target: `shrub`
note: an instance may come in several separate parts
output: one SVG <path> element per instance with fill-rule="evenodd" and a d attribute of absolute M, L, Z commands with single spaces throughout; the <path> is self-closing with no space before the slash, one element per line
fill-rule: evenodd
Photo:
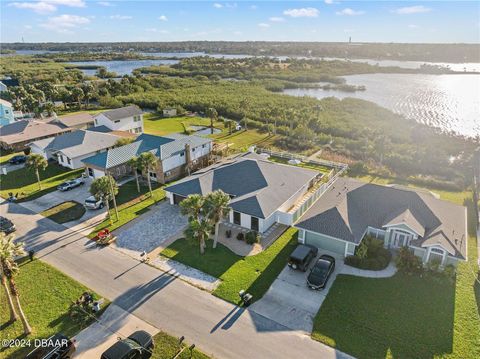
<path fill-rule="evenodd" d="M 349 166 L 348 171 L 348 175 L 354 177 L 355 177 L 359 176 L 368 172 L 368 169 L 366 165 L 362 162 L 357 162 Z"/>
<path fill-rule="evenodd" d="M 398 270 L 404 272 L 408 274 L 417 274 L 423 272 L 423 267 L 421 259 L 419 257 L 415 256 L 413 252 L 406 247 L 402 247 L 399 251 L 396 259 L 396 263 Z"/>
<path fill-rule="evenodd" d="M 244 236 L 243 232 L 239 232 L 237 235 L 237 240 L 242 240 L 242 241 L 244 240 Z"/>
<path fill-rule="evenodd" d="M 247 243 L 251 245 L 260 241 L 260 237 L 257 232 L 253 231 L 251 231 L 247 233 L 246 238 L 245 238 Z"/>
<path fill-rule="evenodd" d="M 450 264 L 446 266 L 445 267 L 443 271 L 443 275 L 447 278 L 451 280 L 454 280 L 456 275 L 456 269 L 454 265 Z"/>
<path fill-rule="evenodd" d="M 345 264 L 361 269 L 372 270 L 381 270 L 387 267 L 391 259 L 391 253 L 383 247 L 383 241 L 367 236 L 363 240 L 357 249 L 355 255 L 347 256 L 344 261 Z"/>

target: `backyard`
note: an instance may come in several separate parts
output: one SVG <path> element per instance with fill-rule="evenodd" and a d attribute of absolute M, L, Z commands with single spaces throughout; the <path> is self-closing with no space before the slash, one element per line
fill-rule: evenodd
<path fill-rule="evenodd" d="M 144 115 L 144 127 L 145 133 L 162 136 L 167 134 L 174 133 L 184 133 L 185 127 L 188 129 L 191 126 L 210 126 L 210 119 L 205 117 L 197 117 L 181 116 L 168 118 L 164 118 L 160 115 L 155 113 L 149 113 Z M 223 124 L 217 121 L 214 126 L 218 128 L 219 127 L 223 129 Z"/>
<path fill-rule="evenodd" d="M 289 255 L 297 245 L 297 230 L 291 227 L 283 234 L 269 247 L 264 251 L 256 255 L 244 257 L 238 256 L 221 244 L 218 244 L 216 249 L 211 248 L 213 241 L 208 241 L 205 254 L 201 256 L 197 243 L 183 239 L 177 240 L 164 250 L 161 255 L 198 269 L 222 280 L 221 284 L 214 290 L 213 294 L 233 303 L 239 303 L 238 292 L 243 289 L 252 294 L 255 301 L 261 298 L 281 271 L 285 267 Z"/>
<path fill-rule="evenodd" d="M 57 189 L 55 188 L 64 181 L 78 177 L 83 173 L 83 169 L 71 170 L 54 163 L 50 162 L 45 170 L 46 171 L 40 171 L 40 176 L 42 189 L 40 191 L 39 189 L 36 176 L 34 171 L 26 168 L 21 168 L 11 172 L 6 175 L 1 175 L 0 178 L 1 183 L 0 196 L 4 198 L 8 198 L 8 194 L 12 191 L 14 195 L 17 195 L 18 202 L 25 202 L 42 196 Z"/>
<path fill-rule="evenodd" d="M 20 271 L 16 279 L 20 294 L 20 298 L 24 312 L 34 332 L 29 338 L 47 338 L 56 333 L 60 332 L 68 336 L 73 336 L 82 329 L 68 314 L 68 310 L 71 303 L 79 298 L 82 293 L 89 290 L 81 284 L 45 263 L 38 260 L 26 261 L 20 264 Z M 12 324 L 8 324 L 9 314 L 7 308 L 5 293 L 1 289 L 0 294 L 0 303 L 2 303 L 2 310 L 0 311 L 1 339 L 9 339 L 22 338 L 23 332 L 20 320 Z M 27 347 L 23 348 L 17 347 L 9 349 L 0 349 L 0 357 L 9 358 L 24 358 L 26 354 L 33 349 Z"/>

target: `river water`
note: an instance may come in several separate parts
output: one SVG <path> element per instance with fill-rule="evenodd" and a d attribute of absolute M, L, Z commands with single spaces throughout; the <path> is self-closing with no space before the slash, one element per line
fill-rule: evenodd
<path fill-rule="evenodd" d="M 470 74 L 431 75 L 419 74 L 363 74 L 363 75 L 344 76 L 348 84 L 366 86 L 366 91 L 350 92 L 345 92 L 334 90 L 310 89 L 294 89 L 284 90 L 285 94 L 296 96 L 311 96 L 319 99 L 333 96 L 341 99 L 351 97 L 370 101 L 419 122 L 450 132 L 473 137 L 480 135 L 480 75 Z"/>

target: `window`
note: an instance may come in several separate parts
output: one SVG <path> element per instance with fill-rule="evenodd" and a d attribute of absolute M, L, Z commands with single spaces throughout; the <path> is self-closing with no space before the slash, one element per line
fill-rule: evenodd
<path fill-rule="evenodd" d="M 238 212 L 234 211 L 233 214 L 233 220 L 234 224 L 241 225 L 241 214 Z"/>
<path fill-rule="evenodd" d="M 96 119 L 94 121 L 96 127 L 98 124 L 98 120 Z"/>
<path fill-rule="evenodd" d="M 203 143 L 202 148 L 205 148 L 207 146 L 204 144 Z"/>
<path fill-rule="evenodd" d="M 67 161 L 70 166 L 71 163 L 71 159 L 67 157 Z"/>
<path fill-rule="evenodd" d="M 134 122 L 138 122 L 141 121 L 141 116 L 139 115 L 133 117 Z"/>
<path fill-rule="evenodd" d="M 60 162 L 64 162 L 63 156 L 59 154 L 58 157 L 58 161 Z"/>
<path fill-rule="evenodd" d="M 133 131 L 135 133 L 141 133 L 142 132 L 142 128 L 140 127 L 136 127 L 138 128 L 134 128 Z"/>
<path fill-rule="evenodd" d="M 87 168 L 88 172 L 88 176 L 90 177 L 94 177 L 94 172 L 92 168 Z"/>
<path fill-rule="evenodd" d="M 114 123 L 119 123 L 121 121 L 119 120 L 115 120 Z"/>
<path fill-rule="evenodd" d="M 166 175 L 167 177 L 171 175 L 171 171 L 166 171 L 165 173 L 165 177 Z"/>
<path fill-rule="evenodd" d="M 252 215 L 251 220 L 251 228 L 253 231 L 257 231 L 258 233 L 259 229 L 259 219 L 257 217 L 253 217 Z"/>
<path fill-rule="evenodd" d="M 5 109 L 5 113 L 8 114 L 9 114 L 9 110 L 7 109 Z"/>
<path fill-rule="evenodd" d="M 438 254 L 443 255 L 444 253 L 445 252 L 441 249 L 437 248 L 431 248 L 430 252 Z"/>
<path fill-rule="evenodd" d="M 152 178 L 156 179 L 157 178 L 157 174 L 154 172 L 150 172 L 149 170 L 149 176 Z"/>

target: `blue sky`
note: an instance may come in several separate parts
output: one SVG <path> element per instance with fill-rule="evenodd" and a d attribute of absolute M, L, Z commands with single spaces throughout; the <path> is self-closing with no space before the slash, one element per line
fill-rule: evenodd
<path fill-rule="evenodd" d="M 476 1 L 429 1 L 423 2 L 409 1 L 303 1 L 137 1 L 42 0 L 16 1 L 0 0 L 1 31 L 0 42 L 18 42 L 24 38 L 25 42 L 67 41 L 77 42 L 220 40 L 325 41 L 347 41 L 351 35 L 353 41 L 366 42 L 480 42 L 480 2 Z"/>

